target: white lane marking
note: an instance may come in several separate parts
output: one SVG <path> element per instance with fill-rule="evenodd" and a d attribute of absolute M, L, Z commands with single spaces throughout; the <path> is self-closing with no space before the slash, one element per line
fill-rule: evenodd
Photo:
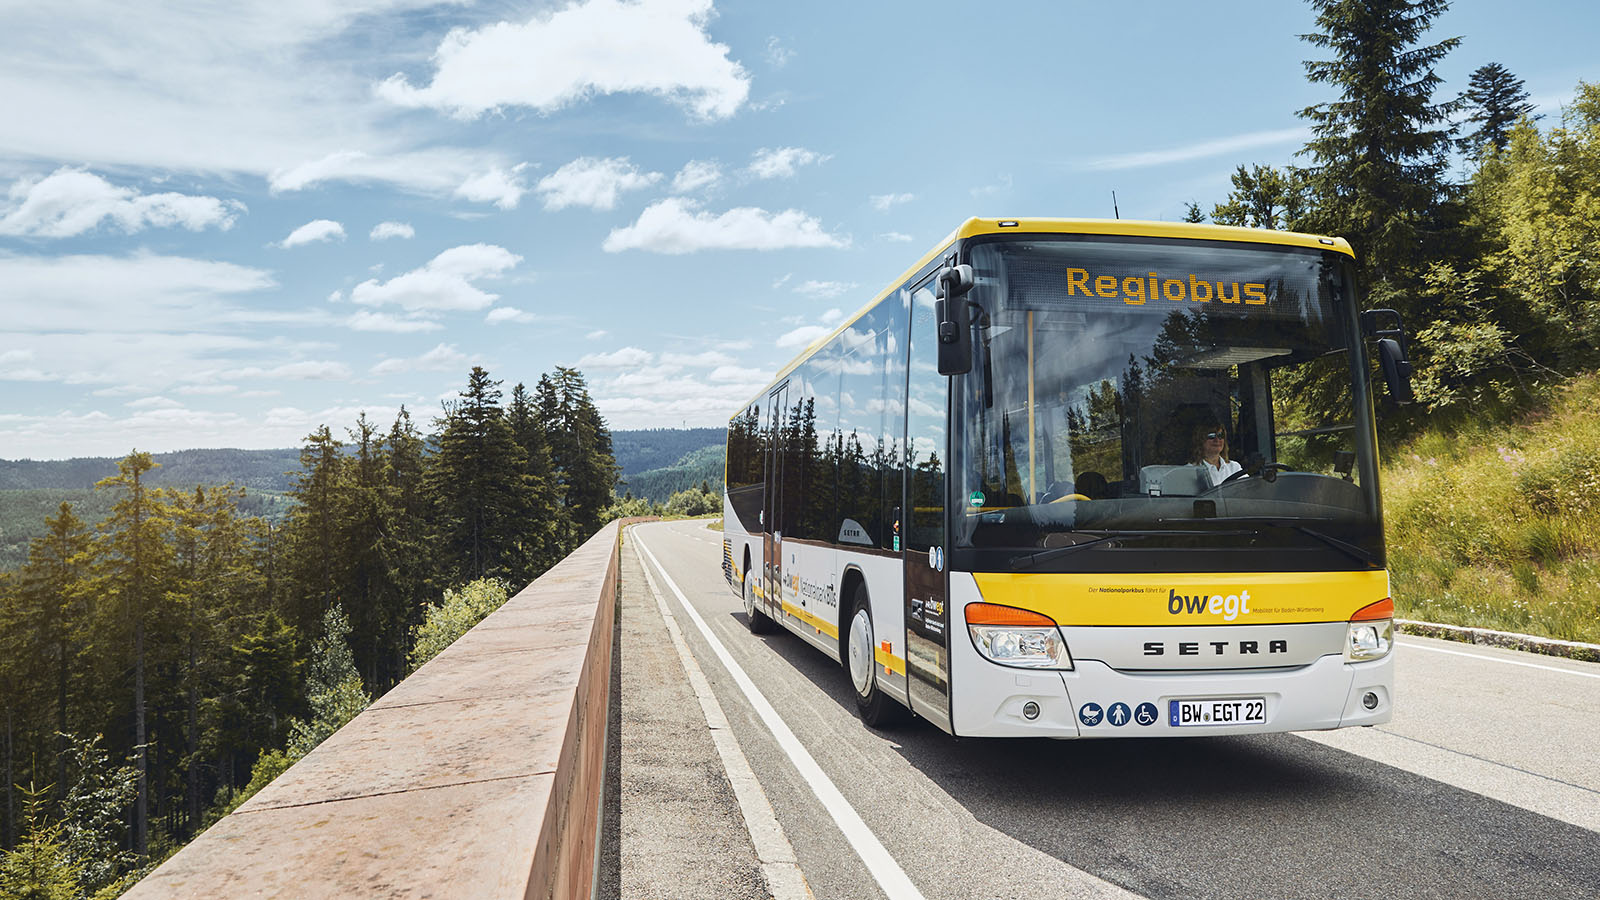
<path fill-rule="evenodd" d="M 1325 732 L 1298 732 L 1295 736 L 1356 755 L 1547 817 L 1600 833 L 1600 792 L 1440 746 L 1373 728 L 1347 728 Z"/>
<path fill-rule="evenodd" d="M 701 708 L 757 854 L 766 883 L 775 900 L 815 900 L 804 878 L 792 847 L 735 736 L 730 729 L 723 711 L 684 638 L 675 617 L 641 556 L 639 560 L 648 585 Z M 636 557 L 639 545 L 635 534 Z"/>
<path fill-rule="evenodd" d="M 883 891 L 892 900 L 922 900 L 923 896 L 898 864 L 813 758 L 713 632 L 635 531 L 636 546 L 655 566 L 666 584 L 751 704 L 780 746 L 828 812 Z"/>
<path fill-rule="evenodd" d="M 1600 673 L 1579 671 L 1560 667 L 1538 664 L 1442 648 L 1402 640 L 1397 642 L 1399 646 L 1466 657 L 1476 659 L 1544 670 L 1582 677 L 1600 678 Z"/>

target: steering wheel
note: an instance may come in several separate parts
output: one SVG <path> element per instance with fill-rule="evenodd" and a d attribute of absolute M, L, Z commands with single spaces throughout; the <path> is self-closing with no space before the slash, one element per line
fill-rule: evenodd
<path fill-rule="evenodd" d="M 1224 485 L 1252 474 L 1261 474 L 1269 483 L 1276 480 L 1276 471 L 1293 471 L 1290 466 L 1276 462 L 1262 464 L 1254 473 L 1242 468 L 1238 471 L 1231 474 L 1221 482 L 1218 486 Z"/>

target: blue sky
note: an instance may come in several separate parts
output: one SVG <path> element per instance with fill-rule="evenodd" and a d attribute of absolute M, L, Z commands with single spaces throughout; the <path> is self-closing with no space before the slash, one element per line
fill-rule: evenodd
<path fill-rule="evenodd" d="M 55 458 L 201 447 L 290 447 L 323 422 L 341 431 L 363 410 L 386 426 L 403 402 L 426 424 L 479 364 L 509 388 L 560 365 L 579 366 L 613 428 L 716 426 L 809 340 L 861 305 L 967 216 L 1109 216 L 1114 188 L 1124 218 L 1177 219 L 1190 199 L 1210 209 L 1237 163 L 1287 164 L 1305 139 L 1296 110 L 1333 96 L 1302 76 L 1314 14 L 1305 3 L 774 3 L 691 0 L 437 3 L 426 0 L 357 0 L 334 12 L 321 2 L 172 0 L 137 10 L 113 1 L 0 5 L 0 435 L 0 458 Z M 1465 38 L 1438 70 L 1453 97 L 1476 66 L 1497 60 L 1522 78 L 1551 123 L 1579 80 L 1600 80 L 1600 9 L 1593 4 L 1456 2 L 1430 36 Z"/>

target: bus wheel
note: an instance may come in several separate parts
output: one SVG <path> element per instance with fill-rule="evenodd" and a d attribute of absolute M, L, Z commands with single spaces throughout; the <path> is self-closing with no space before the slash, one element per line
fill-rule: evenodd
<path fill-rule="evenodd" d="M 852 685 L 858 713 L 865 724 L 871 727 L 882 727 L 894 724 L 904 719 L 904 708 L 883 692 L 877 681 L 877 669 L 874 650 L 876 643 L 868 596 L 864 585 L 857 585 L 846 646 L 846 666 Z"/>
<path fill-rule="evenodd" d="M 743 575 L 742 595 L 747 627 L 752 634 L 767 634 L 773 632 L 775 624 L 771 618 L 757 608 L 751 574 L 748 565 Z"/>

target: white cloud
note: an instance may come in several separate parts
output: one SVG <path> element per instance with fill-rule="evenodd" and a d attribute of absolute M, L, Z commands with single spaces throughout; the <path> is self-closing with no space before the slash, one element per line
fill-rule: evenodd
<path fill-rule="evenodd" d="M 326 219 L 318 219 L 309 222 L 295 229 L 278 244 L 283 248 L 287 249 L 315 242 L 326 242 L 334 240 L 345 240 L 345 231 L 341 223 Z"/>
<path fill-rule="evenodd" d="M 664 176 L 657 172 L 643 173 L 625 157 L 619 158 L 579 157 L 539 181 L 536 189 L 543 199 L 546 210 L 559 210 L 574 206 L 582 206 L 597 210 L 610 210 L 615 208 L 621 193 L 643 189 L 659 181 Z"/>
<path fill-rule="evenodd" d="M 183 404 L 160 395 L 146 397 L 126 403 L 125 406 L 135 409 L 153 409 L 182 408 Z"/>
<path fill-rule="evenodd" d="M 833 329 L 818 325 L 802 325 L 778 337 L 774 344 L 779 348 L 802 347 L 807 346 L 819 338 L 828 334 Z"/>
<path fill-rule="evenodd" d="M 911 235 L 898 232 L 888 232 L 877 235 L 879 239 L 894 243 L 905 243 L 910 242 L 914 239 Z"/>
<path fill-rule="evenodd" d="M 468 365 L 470 361 L 469 357 L 459 351 L 455 345 L 441 343 L 422 355 L 412 358 L 385 358 L 370 368 L 371 373 L 377 375 L 386 375 L 417 371 L 447 371 L 459 369 Z"/>
<path fill-rule="evenodd" d="M 794 292 L 813 297 L 825 299 L 839 296 L 856 288 L 858 283 L 849 282 L 808 280 L 793 288 Z"/>
<path fill-rule="evenodd" d="M 509 210 L 517 207 L 522 196 L 527 190 L 521 179 L 521 173 L 527 164 L 519 164 L 508 171 L 496 168 L 469 178 L 456 188 L 454 195 L 473 202 L 492 203 L 499 208 Z"/>
<path fill-rule="evenodd" d="M 440 330 L 444 325 L 430 319 L 399 317 L 384 313 L 367 310 L 357 310 L 343 323 L 352 330 L 361 331 L 396 333 L 413 333 Z"/>
<path fill-rule="evenodd" d="M 734 359 L 728 354 L 713 350 L 709 350 L 696 354 L 689 354 L 667 353 L 662 354 L 661 360 L 664 365 L 680 367 L 698 367 L 707 368 L 727 365 L 733 363 Z"/>
<path fill-rule="evenodd" d="M 499 151 L 442 145 L 439 133 L 395 118 L 392 109 L 373 102 L 370 62 L 352 58 L 347 38 L 358 24 L 379 34 L 407 30 L 406 15 L 413 9 L 439 6 L 437 0 L 354 0 L 338 3 L 277 3 L 266 0 L 183 0 L 142 6 L 134 16 L 116 4 L 90 2 L 8 5 L 0 33 L 0 95 L 6 98 L 6 114 L 0 122 L 0 144 L 8 160 L 70 160 L 86 166 L 253 175 L 272 178 L 276 190 L 292 190 L 321 179 L 381 181 L 421 192 L 448 194 L 468 176 L 508 162 Z M 372 52 L 405 52 L 395 45 Z"/>
<path fill-rule="evenodd" d="M 532 323 L 538 319 L 534 314 L 512 307 L 497 307 L 489 311 L 484 319 L 487 324 L 516 323 L 523 324 Z"/>
<path fill-rule="evenodd" d="M 19 179 L 9 190 L 9 202 L 0 208 L 0 234 L 17 236 L 72 237 L 89 231 L 108 221 L 126 233 L 135 233 L 147 227 L 180 227 L 196 232 L 212 226 L 227 230 L 245 207 L 237 201 L 225 202 L 214 197 L 186 195 L 173 192 L 142 194 L 132 188 L 118 187 L 89 171 L 64 167 L 40 180 Z"/>
<path fill-rule="evenodd" d="M 609 331 L 602 329 L 598 329 L 589 332 L 584 336 L 588 340 L 597 340 L 609 336 Z"/>
<path fill-rule="evenodd" d="M 358 284 L 351 292 L 351 302 L 367 306 L 398 305 L 409 315 L 402 322 L 431 321 L 443 312 L 475 311 L 493 306 L 499 295 L 482 290 L 474 282 L 496 278 L 519 263 L 523 258 L 496 245 L 474 244 L 447 249 L 423 266 L 384 282 L 369 280 Z M 368 330 L 381 330 L 371 327 L 376 318 L 368 320 Z"/>
<path fill-rule="evenodd" d="M 772 374 L 758 369 L 727 365 L 723 365 L 713 370 L 707 377 L 710 382 L 744 384 L 748 383 L 761 384 Z"/>
<path fill-rule="evenodd" d="M 844 319 L 844 314 L 842 310 L 837 308 L 831 308 L 822 314 L 820 321 L 825 325 L 832 326 L 837 324 Z"/>
<path fill-rule="evenodd" d="M 36 257 L 0 255 L 0 305 L 5 311 L 0 327 L 18 331 L 83 331 L 86 327 L 129 331 L 202 330 L 224 320 L 241 320 L 248 311 L 234 305 L 230 299 L 275 287 L 275 281 L 267 271 L 224 262 L 145 254 L 122 257 L 90 255 Z M 79 354 L 69 353 L 62 358 L 74 358 Z M 0 340 L 0 346 L 17 346 Z"/>
<path fill-rule="evenodd" d="M 890 194 L 871 195 L 869 199 L 872 206 L 879 211 L 887 211 L 895 206 L 910 202 L 915 199 L 915 195 L 910 193 L 888 193 Z"/>
<path fill-rule="evenodd" d="M 995 182 L 970 189 L 970 194 L 976 198 L 996 196 L 1009 193 L 1013 186 L 1013 178 L 1010 173 L 1000 174 Z"/>
<path fill-rule="evenodd" d="M 654 353 L 630 346 L 608 353 L 588 354 L 579 359 L 575 367 L 579 369 L 613 369 L 632 368 L 648 365 L 654 361 Z"/>
<path fill-rule="evenodd" d="M 697 203 L 681 198 L 668 198 L 648 206 L 633 224 L 610 232 L 602 246 L 608 252 L 640 249 L 663 254 L 684 254 L 710 249 L 745 249 L 768 250 L 790 248 L 847 247 L 850 240 L 827 233 L 816 218 L 794 209 L 774 214 L 755 207 L 739 207 L 717 215 L 699 210 Z"/>
<path fill-rule="evenodd" d="M 1119 170 L 1157 166 L 1223 155 L 1237 154 L 1243 151 L 1280 144 L 1304 142 L 1310 135 L 1309 129 L 1301 127 L 1254 132 L 1230 137 L 1198 142 L 1181 147 L 1154 151 L 1142 151 L 1098 158 L 1084 163 L 1083 168 L 1091 170 Z"/>
<path fill-rule="evenodd" d="M 385 240 L 393 238 L 410 239 L 415 236 L 415 230 L 410 224 L 391 221 L 386 221 L 374 226 L 369 235 L 369 239 L 375 241 Z"/>
<path fill-rule="evenodd" d="M 714 186 L 723 179 L 722 167 L 717 162 L 708 160 L 691 160 L 674 176 L 671 187 L 672 193 L 681 194 L 690 193 Z"/>
<path fill-rule="evenodd" d="M 782 68 L 795 57 L 795 52 L 783 46 L 778 36 L 771 36 L 767 39 L 765 56 L 769 64 L 774 68 Z"/>
<path fill-rule="evenodd" d="M 713 12 L 711 0 L 642 0 L 630 3 L 613 0 L 581 0 L 547 16 L 537 16 L 521 24 L 501 22 L 478 29 L 453 29 L 435 50 L 433 79 L 425 87 L 414 87 L 404 75 L 394 75 L 378 86 L 378 95 L 400 106 L 440 109 L 467 120 L 509 106 L 527 106 L 546 114 L 599 94 L 640 93 L 659 95 L 682 105 L 702 119 L 728 118 L 747 100 L 750 79 L 742 66 L 728 58 L 729 47 L 712 42 L 704 29 Z"/>
<path fill-rule="evenodd" d="M 272 168 L 269 177 L 269 187 L 273 193 L 300 191 L 331 181 L 391 184 L 405 189 L 438 195 L 452 195 L 476 202 L 494 203 L 504 208 L 514 208 L 525 189 L 518 177 L 523 165 L 508 166 L 494 155 L 481 151 L 450 148 L 436 148 L 423 150 L 403 150 L 377 154 L 351 150 L 339 150 L 308 160 L 296 155 L 294 164 Z"/>
<path fill-rule="evenodd" d="M 227 379 L 260 378 L 284 380 L 319 381 L 341 381 L 350 379 L 351 372 L 348 366 L 337 361 L 319 360 L 302 360 L 268 368 L 253 366 L 227 370 L 219 373 L 220 377 Z"/>
<path fill-rule="evenodd" d="M 764 148 L 757 151 L 746 171 L 751 175 L 760 179 L 787 178 L 793 176 L 799 167 L 823 162 L 832 157 L 799 147 L 786 147 L 775 149 Z"/>

